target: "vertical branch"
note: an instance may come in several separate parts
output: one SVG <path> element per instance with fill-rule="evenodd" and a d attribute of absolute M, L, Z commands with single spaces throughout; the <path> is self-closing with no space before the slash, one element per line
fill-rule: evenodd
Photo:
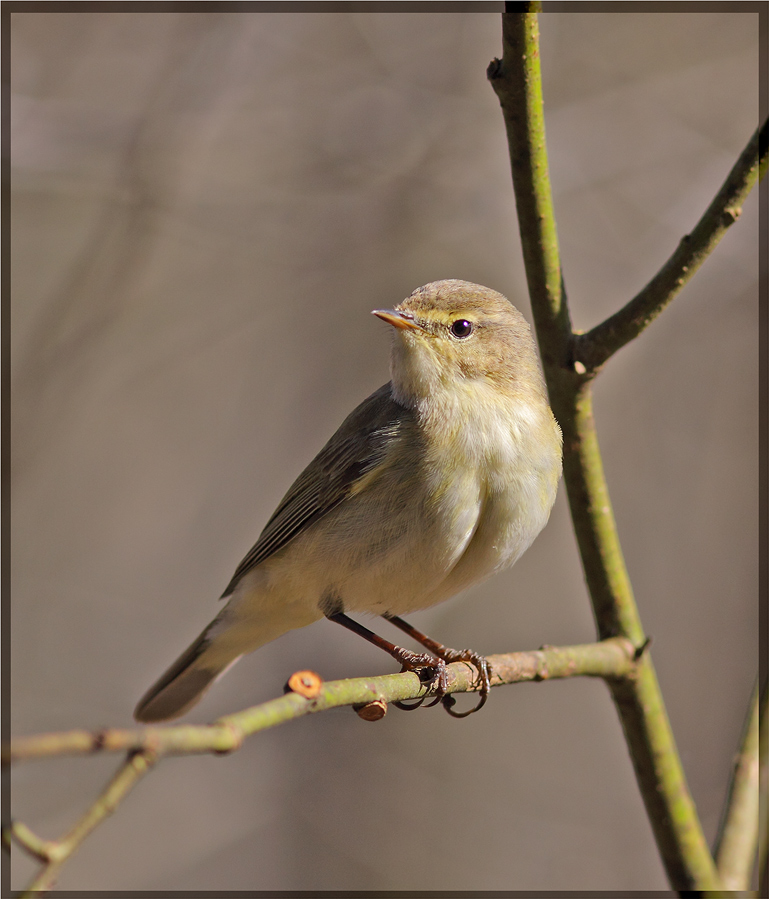
<path fill-rule="evenodd" d="M 732 780 L 729 788 L 726 806 L 716 843 L 715 856 L 718 871 L 725 889 L 732 891 L 745 891 L 749 889 L 756 855 L 759 826 L 759 725 L 760 715 L 758 685 L 755 685 L 739 749 L 736 755 Z"/>
<path fill-rule="evenodd" d="M 503 27 L 503 59 L 490 62 L 487 73 L 501 103 L 509 147 L 517 212 L 520 225 L 521 240 L 529 291 L 544 365 L 548 367 L 561 365 L 572 341 L 572 330 L 562 277 L 555 218 L 553 208 L 546 147 L 539 59 L 539 33 L 537 15 L 533 12 L 503 15 L 504 22 L 515 19 L 518 27 Z"/>
<path fill-rule="evenodd" d="M 716 868 L 704 836 L 695 805 L 689 790 L 673 736 L 654 667 L 648 653 L 643 653 L 634 679 L 609 683 L 621 721 L 643 800 L 670 883 L 675 890 L 682 892 L 719 892 L 721 887 Z"/>
<path fill-rule="evenodd" d="M 640 648 L 645 639 L 620 543 L 605 476 L 593 414 L 591 381 L 583 383 L 565 399 L 557 398 L 555 411 L 564 431 L 565 443 L 565 475 L 572 518 L 587 584 L 591 597 L 598 633 L 604 635 L 624 635 Z"/>
<path fill-rule="evenodd" d="M 770 893 L 768 882 L 768 786 L 768 684 L 766 680 L 760 703 L 759 737 L 759 808 L 758 856 L 757 863 L 759 879 L 759 896 L 764 896 Z"/>
<path fill-rule="evenodd" d="M 627 637 L 638 649 L 639 663 L 633 676 L 613 683 L 611 687 L 653 831 L 672 887 L 681 891 L 719 891 L 719 880 L 687 785 L 645 639 L 621 549 L 604 474 L 592 411 L 591 374 L 573 358 L 575 342 L 562 280 L 548 170 L 543 116 L 537 17 L 533 11 L 503 14 L 503 59 L 491 62 L 487 73 L 501 104 L 507 132 L 522 246 L 535 321 L 551 403 L 564 432 L 565 478 L 573 521 L 599 634 Z"/>

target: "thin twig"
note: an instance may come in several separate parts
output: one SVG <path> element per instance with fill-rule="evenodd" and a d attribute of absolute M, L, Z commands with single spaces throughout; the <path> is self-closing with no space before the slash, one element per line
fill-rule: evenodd
<path fill-rule="evenodd" d="M 64 864 L 77 850 L 85 839 L 118 805 L 135 785 L 156 763 L 158 758 L 152 751 L 131 752 L 99 796 L 64 837 L 56 841 L 42 841 L 21 823 L 13 823 L 9 828 L 10 836 L 22 847 L 44 863 L 43 867 L 21 896 L 32 896 L 51 889 L 55 883 Z"/>
<path fill-rule="evenodd" d="M 129 729 L 106 729 L 96 732 L 80 730 L 16 738 L 3 748 L 3 765 L 61 755 L 86 755 L 98 752 L 147 751 L 159 756 L 231 752 L 238 749 L 245 737 L 305 715 L 341 706 L 357 706 L 377 700 L 389 702 L 420 698 L 429 692 L 416 673 L 408 673 L 324 682 L 317 696 L 308 699 L 292 691 L 281 697 L 224 717 L 209 725 L 182 725 Z M 591 644 L 488 656 L 492 672 L 492 685 L 583 676 L 590 676 L 614 679 L 629 677 L 634 670 L 634 648 L 628 641 L 618 638 Z M 454 663 L 448 667 L 449 689 L 453 694 L 473 690 L 476 671 L 467 663 Z"/>
<path fill-rule="evenodd" d="M 758 684 L 755 684 L 728 792 L 726 806 L 716 841 L 714 854 L 723 887 L 731 891 L 749 891 L 757 849 L 759 822 L 759 706 Z"/>
<path fill-rule="evenodd" d="M 295 688 L 276 699 L 224 717 L 207 726 L 164 726 L 142 729 L 107 729 L 93 733 L 77 731 L 32 736 L 15 740 L 3 751 L 4 764 L 53 756 L 129 750 L 128 757 L 104 790 L 65 837 L 55 841 L 44 841 L 22 822 L 13 822 L 3 830 L 3 842 L 8 846 L 13 842 L 44 865 L 23 896 L 31 896 L 51 889 L 64 863 L 71 857 L 91 831 L 112 812 L 133 787 L 162 756 L 209 752 L 218 753 L 236 751 L 247 736 L 310 713 L 348 705 L 356 708 L 377 703 L 382 709 L 387 701 L 416 699 L 430 692 L 416 673 L 410 673 L 328 682 L 294 677 L 288 681 Z M 638 664 L 633 644 L 620 637 L 592 644 L 489 656 L 493 685 L 584 676 L 604 678 L 611 684 L 618 680 L 633 678 Z M 448 666 L 449 692 L 463 692 L 475 689 L 476 670 L 464 662 Z M 313 684 L 312 697 L 296 692 L 304 684 Z"/>
<path fill-rule="evenodd" d="M 55 854 L 55 842 L 45 841 L 33 832 L 23 822 L 12 822 L 3 831 L 2 838 L 4 846 L 9 849 L 14 842 L 31 856 L 44 863 L 49 863 Z"/>
<path fill-rule="evenodd" d="M 683 237 L 672 255 L 654 277 L 636 296 L 617 312 L 586 333 L 575 337 L 574 360 L 583 366 L 587 372 L 594 373 L 619 349 L 639 335 L 668 306 L 703 263 L 741 213 L 743 204 L 754 186 L 766 171 L 768 160 L 768 121 L 755 132 L 722 186 L 691 233 Z"/>
<path fill-rule="evenodd" d="M 770 892 L 768 884 L 768 846 L 769 842 L 768 827 L 768 691 L 768 683 L 765 681 L 760 700 L 759 743 L 759 824 L 757 868 L 759 879 L 759 896 L 767 896 Z"/>

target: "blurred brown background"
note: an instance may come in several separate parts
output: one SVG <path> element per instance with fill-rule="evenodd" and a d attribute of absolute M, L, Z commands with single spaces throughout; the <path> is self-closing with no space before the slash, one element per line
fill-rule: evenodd
<path fill-rule="evenodd" d="M 135 700 L 217 611 L 216 599 L 285 490 L 353 406 L 387 379 L 388 331 L 368 311 L 396 303 L 422 283 L 452 276 L 500 289 L 529 316 L 502 118 L 484 68 L 502 50 L 498 14 L 384 14 L 148 13 L 12 14 L 13 732 L 130 725 Z M 167 760 L 86 843 L 59 880 L 62 890 L 655 890 L 667 887 L 609 694 L 598 680 L 496 688 L 483 714 L 456 722 L 436 708 L 365 724 L 348 709 L 311 717 L 253 738 L 235 756 Z M 758 207 L 755 193 L 715 254 L 660 320 L 609 364 L 597 383 L 597 417 L 620 533 L 686 771 L 709 839 L 715 834 L 730 765 L 757 666 L 757 485 Z M 642 287 L 700 215 L 758 123 L 758 14 L 550 14 L 541 17 L 547 132 L 565 272 L 576 327 L 589 328 Z M 490 653 L 593 640 L 593 624 L 562 488 L 549 526 L 514 570 L 413 620 L 437 639 Z M 278 695 L 291 671 L 310 667 L 329 679 L 395 670 L 383 653 L 323 621 L 273 643 L 240 663 L 185 720 L 198 723 Z M 13 774 L 13 814 L 49 838 L 71 825 L 117 764 L 113 757 L 22 764 Z M 25 883 L 34 866 L 16 854 L 13 886 Z"/>

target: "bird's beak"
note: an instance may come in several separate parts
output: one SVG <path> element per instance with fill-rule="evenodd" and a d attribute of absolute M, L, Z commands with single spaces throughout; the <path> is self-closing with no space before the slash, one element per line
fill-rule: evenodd
<path fill-rule="evenodd" d="M 388 309 L 378 309 L 371 312 L 384 321 L 399 329 L 406 330 L 420 330 L 421 326 L 416 323 L 412 314 Z"/>

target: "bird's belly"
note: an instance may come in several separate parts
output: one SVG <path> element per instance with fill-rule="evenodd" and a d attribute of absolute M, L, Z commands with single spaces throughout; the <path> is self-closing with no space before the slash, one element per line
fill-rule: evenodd
<path fill-rule="evenodd" d="M 497 441 L 491 453 L 478 439 L 461 463 L 433 460 L 428 472 L 438 473 L 435 478 L 416 478 L 407 470 L 371 482 L 368 491 L 345 501 L 262 565 L 268 586 L 288 602 L 315 615 L 333 610 L 398 615 L 429 607 L 515 563 L 546 524 L 555 495 L 559 466 L 558 457 L 540 463 L 535 452 L 521 454 L 520 441 Z M 482 468 L 478 458 L 482 450 L 488 459 Z"/>
<path fill-rule="evenodd" d="M 477 527 L 463 554 L 440 587 L 440 595 L 430 599 L 431 603 L 439 602 L 513 565 L 529 547 L 547 522 L 550 507 L 539 503 L 528 503 L 512 491 L 502 496 L 488 497 L 482 508 Z"/>
<path fill-rule="evenodd" d="M 548 460 L 540 466 L 535 453 L 516 458 L 511 454 L 499 453 L 497 459 L 485 466 L 486 477 L 479 484 L 478 512 L 475 527 L 455 565 L 421 606 L 426 606 L 440 602 L 514 564 L 528 548 L 547 523 L 554 500 L 558 482 L 559 460 Z"/>
<path fill-rule="evenodd" d="M 455 479 L 440 498 L 421 491 L 394 492 L 387 496 L 367 498 L 367 503 L 380 503 L 380 515 L 372 517 L 371 508 L 356 500 L 346 503 L 323 520 L 326 527 L 311 529 L 276 558 L 264 564 L 270 582 L 296 597 L 302 596 L 307 604 L 321 605 L 321 609 L 338 607 L 349 612 L 404 614 L 438 602 L 430 599 L 460 559 L 477 527 L 481 498 L 477 478 L 464 474 Z"/>

